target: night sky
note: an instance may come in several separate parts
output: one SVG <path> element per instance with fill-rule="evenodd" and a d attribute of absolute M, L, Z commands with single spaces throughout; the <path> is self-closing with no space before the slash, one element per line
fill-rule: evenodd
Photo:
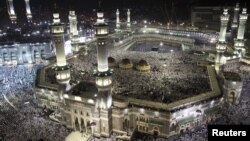
<path fill-rule="evenodd" d="M 247 3 L 247 0 L 102 0 L 103 9 L 104 9 L 106 13 L 114 13 L 115 9 L 119 8 L 120 9 L 132 8 L 132 15 L 137 13 L 133 13 L 133 9 L 141 10 L 145 17 L 150 16 L 155 16 L 156 20 L 163 19 L 164 15 L 164 11 L 168 11 L 170 15 L 173 15 L 173 11 L 179 19 L 187 20 L 190 19 L 190 10 L 191 6 L 235 6 L 236 2 L 240 2 L 240 5 L 249 7 L 249 3 Z M 32 12 L 39 15 L 41 12 L 48 11 L 52 11 L 55 3 L 57 3 L 58 7 L 61 9 L 60 14 L 68 14 L 69 9 L 75 10 L 77 14 L 93 13 L 93 9 L 97 7 L 98 0 L 30 0 Z M 14 4 L 15 10 L 19 19 L 25 19 L 25 4 L 24 0 L 14 0 Z M 8 15 L 6 5 L 6 0 L 1 0 L 0 7 L 0 18 L 1 16 L 0 24 L 8 19 Z M 158 9 L 158 13 L 154 11 Z M 174 5 L 174 9 L 173 6 L 171 6 Z M 0 27 L 1 29 L 1 24 Z"/>

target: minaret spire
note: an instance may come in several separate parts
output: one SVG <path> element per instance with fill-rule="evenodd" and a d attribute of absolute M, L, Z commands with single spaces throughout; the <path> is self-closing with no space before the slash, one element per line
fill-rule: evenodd
<path fill-rule="evenodd" d="M 97 12 L 103 12 L 102 5 L 102 1 L 100 0 L 98 0 L 98 7 Z"/>
<path fill-rule="evenodd" d="M 245 41 L 244 37 L 246 25 L 247 19 L 248 19 L 247 8 L 243 8 L 239 18 L 239 24 L 237 36 L 237 39 L 235 39 L 234 44 L 235 49 L 236 49 L 238 54 L 240 57 L 245 54 L 246 49 L 245 48 Z"/>
<path fill-rule="evenodd" d="M 32 21 L 32 16 L 30 6 L 30 0 L 25 0 L 26 10 L 26 15 L 29 23 L 30 22 Z"/>
<path fill-rule="evenodd" d="M 234 15 L 232 24 L 232 28 L 237 28 L 238 26 L 239 10 L 240 10 L 239 3 L 236 3 L 236 5 L 234 9 Z"/>
<path fill-rule="evenodd" d="M 120 29 L 120 20 L 119 16 L 120 12 L 119 14 L 119 9 L 117 9 L 116 12 L 116 31 L 119 31 Z"/>
<path fill-rule="evenodd" d="M 130 16 L 131 12 L 130 14 L 130 9 L 127 9 L 127 29 L 130 30 L 131 28 L 131 21 Z"/>
<path fill-rule="evenodd" d="M 78 52 L 79 50 L 79 36 L 77 28 L 77 17 L 75 13 L 76 12 L 72 10 L 70 11 L 69 12 L 69 20 L 70 30 L 70 34 L 71 44 L 72 48 L 71 48 L 73 52 Z"/>
<path fill-rule="evenodd" d="M 13 24 L 15 24 L 17 19 L 16 14 L 14 9 L 13 0 L 5 0 L 7 1 L 7 5 L 9 16 L 10 19 Z"/>

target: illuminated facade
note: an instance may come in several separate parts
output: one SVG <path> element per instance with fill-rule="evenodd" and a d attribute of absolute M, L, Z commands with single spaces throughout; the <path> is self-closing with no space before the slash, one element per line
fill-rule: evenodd
<path fill-rule="evenodd" d="M 240 76 L 236 73 L 228 72 L 224 72 L 223 75 L 223 79 L 224 81 L 223 86 L 224 96 L 225 102 L 231 105 L 234 105 L 239 103 L 239 101 L 241 94 L 242 87 L 243 83 Z"/>
<path fill-rule="evenodd" d="M 109 52 L 109 46 L 108 25 L 104 20 L 104 13 L 101 11 L 97 11 L 97 21 L 94 26 L 95 28 L 97 55 L 97 69 L 94 74 L 95 82 L 80 82 L 73 84 L 71 88 L 65 91 L 60 85 L 68 83 L 70 79 L 70 72 L 66 62 L 63 47 L 63 25 L 60 23 L 59 14 L 54 14 L 54 22 L 52 26 L 52 33 L 57 52 L 56 53 L 57 60 L 56 64 L 56 77 L 59 84 L 53 84 L 46 80 L 46 71 L 50 69 L 54 65 L 49 65 L 40 70 L 38 74 L 39 79 L 36 88 L 36 95 L 39 107 L 46 107 L 54 110 L 60 108 L 61 112 L 60 122 L 73 130 L 89 133 L 97 137 L 109 137 L 113 133 L 124 138 L 129 139 L 135 130 L 144 133 L 166 137 L 188 131 L 193 128 L 202 124 L 211 122 L 220 116 L 220 108 L 225 101 L 233 104 L 237 104 L 242 85 L 241 80 L 237 80 L 237 86 L 231 86 L 231 78 L 225 79 L 223 89 L 220 88 L 215 68 L 211 65 L 205 65 L 203 66 L 207 73 L 209 81 L 210 90 L 197 95 L 174 101 L 167 103 L 157 101 L 135 98 L 132 96 L 113 95 L 111 90 L 112 86 L 112 72 L 109 68 L 109 64 L 115 60 L 108 62 Z M 138 31 L 138 34 L 132 35 L 117 43 L 113 42 L 115 47 L 123 50 L 127 49 L 128 44 L 132 44 L 137 41 L 155 41 L 185 44 L 189 46 L 193 45 L 194 40 L 186 37 L 192 35 L 192 32 L 187 32 L 181 31 L 185 37 L 178 37 L 170 35 L 158 34 L 159 29 L 148 28 L 147 32 Z M 227 47 L 225 38 L 227 25 L 229 17 L 226 8 L 221 18 L 221 28 L 219 42 L 216 47 L 217 54 L 223 55 Z M 145 61 L 141 61 L 137 69 L 142 72 L 150 73 L 151 66 Z M 64 75 L 66 78 L 59 77 L 58 75 Z M 130 23 L 130 18 L 127 19 L 127 23 Z M 222 62 L 217 60 L 217 64 Z M 127 14 L 130 15 L 129 9 Z M 57 68 L 62 68 L 59 71 Z M 234 96 L 232 101 L 232 95 Z"/>
<path fill-rule="evenodd" d="M 51 56 L 51 42 L 47 43 L 43 42 L 45 43 L 24 43 L 20 44 L 6 45 L 0 46 L 0 65 L 18 65 L 27 64 L 40 63 L 44 62 L 47 57 Z"/>
<path fill-rule="evenodd" d="M 77 84 L 72 90 L 63 93 L 63 97 L 62 112 L 61 123 L 65 124 L 68 128 L 92 134 L 98 137 L 105 137 L 110 136 L 111 132 L 129 139 L 134 130 L 144 133 L 167 137 L 187 131 L 195 127 L 214 120 L 220 116 L 219 108 L 221 107 L 224 101 L 222 95 L 222 91 L 220 90 L 218 82 L 216 78 L 216 73 L 213 67 L 209 66 L 207 68 L 212 91 L 200 94 L 194 97 L 190 97 L 181 101 L 177 101 L 167 104 L 161 102 L 157 102 L 131 98 L 132 97 L 123 97 L 115 95 L 111 96 L 110 87 L 111 81 L 106 83 L 104 82 L 105 78 L 108 81 L 107 76 L 97 76 L 96 80 L 98 84 L 90 83 L 86 82 Z M 55 110 L 60 106 L 60 102 L 58 102 L 57 90 L 56 86 L 45 84 L 38 83 L 36 90 L 36 95 L 38 99 L 38 106 L 49 108 Z M 71 92 L 78 87 L 85 87 L 89 89 L 76 94 Z M 227 90 L 234 90 L 230 86 Z M 41 73 L 47 69 L 43 69 Z"/>

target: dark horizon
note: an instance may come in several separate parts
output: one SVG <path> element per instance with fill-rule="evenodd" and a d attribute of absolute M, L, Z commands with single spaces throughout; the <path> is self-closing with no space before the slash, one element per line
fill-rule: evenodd
<path fill-rule="evenodd" d="M 132 13 L 132 20 L 134 15 L 141 15 L 146 18 L 154 18 L 159 21 L 166 22 L 166 10 L 168 15 L 169 16 L 176 16 L 176 19 L 185 21 L 190 19 L 190 10 L 192 6 L 221 6 L 219 7 L 235 6 L 236 3 L 239 2 L 241 7 L 249 7 L 249 3 L 245 0 L 211 0 L 207 1 L 203 0 L 102 0 L 102 6 L 104 10 L 106 16 L 113 19 L 114 12 L 117 8 L 125 11 L 125 9 L 130 8 Z M 38 14 L 43 14 L 47 12 L 52 13 L 55 2 L 60 10 L 60 14 L 62 14 L 62 20 L 67 19 L 68 11 L 71 9 L 76 11 L 77 15 L 83 14 L 84 15 L 92 15 L 97 7 L 98 0 L 39 0 L 30 0 L 31 10 L 34 15 L 33 17 L 39 17 Z M 22 22 L 26 20 L 25 8 L 25 4 L 24 0 L 14 0 L 14 6 L 18 19 Z M 0 15 L 2 18 L 0 23 L 0 27 L 5 24 L 9 22 L 8 14 L 6 4 L 6 0 L 1 0 L 4 1 L 0 5 Z M 122 16 L 126 13 L 121 12 Z"/>

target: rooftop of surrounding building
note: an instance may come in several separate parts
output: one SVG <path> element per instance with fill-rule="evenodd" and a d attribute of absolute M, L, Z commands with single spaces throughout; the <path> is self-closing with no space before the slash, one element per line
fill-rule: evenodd
<path fill-rule="evenodd" d="M 81 82 L 72 87 L 70 91 L 68 92 L 66 92 L 75 96 L 78 96 L 86 98 L 93 98 L 98 92 L 96 85 L 94 83 L 86 82 Z"/>
<path fill-rule="evenodd" d="M 242 80 L 239 74 L 234 72 L 223 72 L 223 75 L 226 80 L 231 81 L 235 81 L 239 82 L 242 81 Z"/>

